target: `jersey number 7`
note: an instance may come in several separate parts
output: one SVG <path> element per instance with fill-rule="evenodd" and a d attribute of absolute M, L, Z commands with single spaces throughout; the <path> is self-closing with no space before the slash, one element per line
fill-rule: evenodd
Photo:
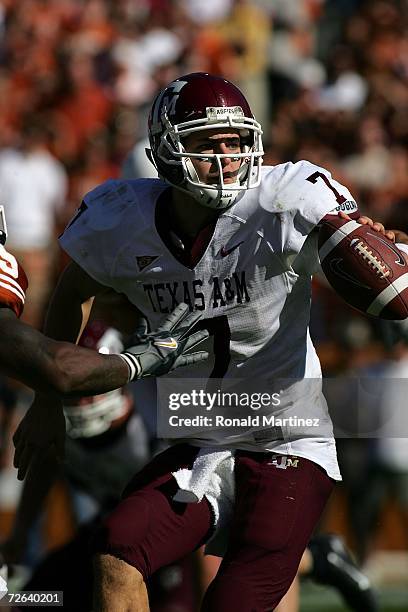
<path fill-rule="evenodd" d="M 213 338 L 214 366 L 209 378 L 223 378 L 227 371 L 231 360 L 230 347 L 231 333 L 227 316 L 223 315 L 209 319 L 204 319 L 199 322 L 197 329 L 206 329 Z"/>
<path fill-rule="evenodd" d="M 330 182 L 326 175 L 318 171 L 311 175 L 306 178 L 306 180 L 314 184 L 316 183 L 319 178 L 321 178 L 329 189 L 332 191 L 335 196 L 337 202 L 340 204 L 344 203 L 346 201 L 346 197 L 342 196 L 335 188 Z"/>

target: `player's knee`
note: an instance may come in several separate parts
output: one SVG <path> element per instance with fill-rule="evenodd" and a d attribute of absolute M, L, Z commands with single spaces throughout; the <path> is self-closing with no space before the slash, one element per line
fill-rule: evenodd
<path fill-rule="evenodd" d="M 144 582 L 142 574 L 134 567 L 110 554 L 97 554 L 94 558 L 94 574 L 96 584 L 105 589 L 113 589 L 114 592 L 125 591 L 128 589 L 136 589 L 142 586 Z"/>
<path fill-rule="evenodd" d="M 93 601 L 93 609 L 97 612 L 110 612 L 113 608 L 130 611 L 137 610 L 147 610 L 146 588 L 144 582 L 142 574 L 134 567 L 122 560 L 108 554 L 102 554 L 94 556 L 94 578 Z"/>

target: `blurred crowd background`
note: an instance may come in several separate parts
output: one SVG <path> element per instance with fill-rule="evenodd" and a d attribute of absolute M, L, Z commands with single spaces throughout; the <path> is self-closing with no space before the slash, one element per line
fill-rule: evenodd
<path fill-rule="evenodd" d="M 337 180 L 347 185 L 364 213 L 392 228 L 408 229 L 408 2 L 397 0 L 0 0 L 0 203 L 5 205 L 9 233 L 8 246 L 24 265 L 30 282 L 24 319 L 41 328 L 49 293 L 66 261 L 57 244 L 57 238 L 88 190 L 109 177 L 153 175 L 144 154 L 147 115 L 153 98 L 162 86 L 180 75 L 194 71 L 207 71 L 231 79 L 245 92 L 264 131 L 265 164 L 305 159 L 329 169 Z M 401 426 L 402 438 L 385 442 L 377 435 L 358 440 L 347 434 L 348 378 L 358 376 L 382 382 L 361 418 L 366 432 L 372 432 L 380 411 L 388 410 L 394 386 L 388 380 L 408 378 L 408 332 L 365 319 L 339 300 L 320 276 L 315 277 L 312 331 L 326 375 L 343 381 L 329 397 L 341 418 L 342 433 L 338 443 L 344 477 L 322 522 L 322 529 L 341 532 L 362 563 L 368 564 L 378 551 L 389 550 L 401 555 L 408 545 L 408 422 Z M 0 428 L 0 537 L 6 537 L 20 491 L 11 462 L 11 435 L 29 400 L 31 392 L 6 379 L 1 381 Z M 76 529 L 72 514 L 65 512 L 70 496 L 63 486 L 48 504 L 51 517 L 41 535 L 44 548 L 60 543 Z M 408 392 L 400 382 L 391 402 L 403 402 Z M 394 573 L 408 572 L 406 557 L 400 557 Z"/>

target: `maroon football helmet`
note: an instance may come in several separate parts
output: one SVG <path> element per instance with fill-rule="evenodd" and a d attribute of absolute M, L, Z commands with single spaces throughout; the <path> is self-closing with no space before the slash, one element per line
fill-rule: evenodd
<path fill-rule="evenodd" d="M 204 206 L 221 209 L 231 206 L 240 192 L 259 185 L 263 151 L 260 125 L 254 118 L 246 98 L 236 86 L 222 77 L 213 76 L 206 73 L 193 73 L 176 79 L 160 92 L 153 103 L 149 118 L 148 126 L 152 160 L 157 168 L 160 177 L 172 185 L 192 195 Z M 238 131 L 241 137 L 241 152 L 233 157 L 242 159 L 236 182 L 231 184 L 225 184 L 222 175 L 221 157 L 231 157 L 225 154 L 203 154 L 187 152 L 183 144 L 183 138 L 193 132 L 216 128 L 221 130 L 230 129 Z M 207 184 L 200 181 L 191 161 L 191 157 L 210 160 L 216 163 L 219 169 L 219 184 Z"/>

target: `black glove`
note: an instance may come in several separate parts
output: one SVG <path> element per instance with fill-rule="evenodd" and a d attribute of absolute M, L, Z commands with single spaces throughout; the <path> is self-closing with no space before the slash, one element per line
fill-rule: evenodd
<path fill-rule="evenodd" d="M 204 330 L 191 333 L 192 329 L 201 317 L 201 313 L 195 312 L 189 314 L 189 307 L 183 303 L 178 305 L 159 328 L 151 333 L 147 333 L 147 320 L 142 318 L 140 326 L 130 339 L 128 348 L 120 355 L 126 362 L 130 371 L 130 380 L 135 380 L 146 377 L 163 375 L 179 367 L 195 364 L 208 358 L 208 353 L 203 351 L 187 354 L 185 353 L 197 345 L 209 336 L 208 331 Z"/>

